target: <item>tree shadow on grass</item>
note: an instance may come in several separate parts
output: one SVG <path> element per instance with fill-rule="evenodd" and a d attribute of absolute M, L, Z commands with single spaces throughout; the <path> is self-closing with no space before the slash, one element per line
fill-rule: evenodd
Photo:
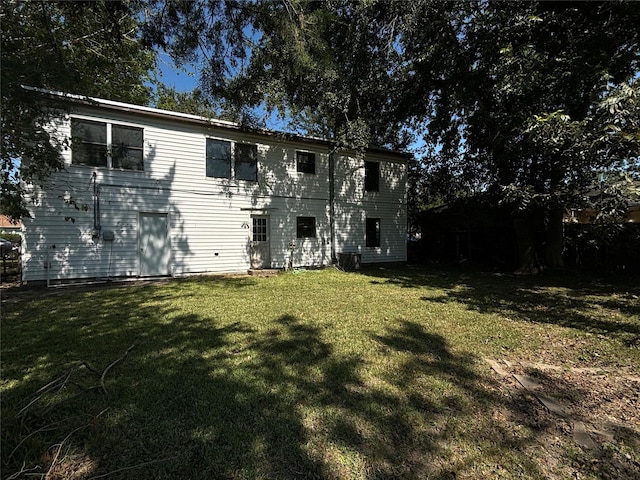
<path fill-rule="evenodd" d="M 171 293 L 122 289 L 98 296 L 88 293 L 91 303 L 78 297 L 79 306 L 68 297 L 45 302 L 43 310 L 56 304 L 68 314 L 68 323 L 58 321 L 46 328 L 43 316 L 30 325 L 31 335 L 18 329 L 17 343 L 9 346 L 2 354 L 12 364 L 21 364 L 20 351 L 29 351 L 38 372 L 33 379 L 9 368 L 3 401 L 3 465 L 4 472 L 18 471 L 23 463 L 36 467 L 41 462 L 41 474 L 55 457 L 54 476 L 68 476 L 73 452 L 83 452 L 95 461 L 91 476 L 109 473 L 109 478 L 297 478 L 300 471 L 310 478 L 322 478 L 321 470 L 301 449 L 304 444 L 303 429 L 285 379 L 276 374 L 289 368 L 285 364 L 300 364 L 313 361 L 314 355 L 324 355 L 325 348 L 313 338 L 313 332 L 295 327 L 289 337 L 274 345 L 270 336 L 257 335 L 252 326 L 242 321 L 224 324 L 215 319 L 193 314 L 177 314 L 166 298 Z M 134 348 L 109 373 L 104 382 L 106 395 L 99 389 L 81 390 L 101 382 L 84 369 L 76 371 L 60 391 L 42 396 L 17 418 L 16 413 L 36 397 L 30 395 L 69 366 L 85 360 L 99 371 L 135 343 Z M 110 315 L 103 313 L 109 309 L 115 301 L 119 308 Z M 93 311 L 103 311 L 101 318 L 91 317 Z"/>
<path fill-rule="evenodd" d="M 530 424 L 518 405 L 500 395 L 488 379 L 478 374 L 474 357 L 452 352 L 445 339 L 415 322 L 390 323 L 386 330 L 371 332 L 365 351 L 348 353 L 337 347 L 323 325 L 316 325 L 289 314 L 253 321 L 243 317 L 232 321 L 182 310 L 171 300 L 185 295 L 174 285 L 146 289 L 115 289 L 101 294 L 66 295 L 32 303 L 32 317 L 10 315 L 8 325 L 11 341 L 3 356 L 9 367 L 3 397 L 3 471 L 17 471 L 23 463 L 47 467 L 55 452 L 59 452 L 56 469 L 73 468 L 74 451 L 93 459 L 94 467 L 85 477 L 108 474 L 109 478 L 286 478 L 452 478 L 474 471 L 476 462 L 500 464 L 505 451 L 514 452 L 523 474 L 543 476 L 521 451 L 534 442 L 533 429 L 549 429 L 547 424 Z M 61 404 L 43 416 L 40 408 L 52 399 L 43 397 L 27 414 L 14 418 L 26 397 L 72 362 L 85 359 L 101 370 L 137 340 L 136 346 L 105 378 L 106 395 L 96 389 Z M 518 436 L 491 418 L 495 408 L 510 412 L 529 430 Z M 32 367 L 25 371 L 21 352 L 28 354 Z M 49 310 L 56 309 L 56 321 L 46 321 Z M 51 447 L 64 439 L 63 448 Z"/>
<path fill-rule="evenodd" d="M 273 471 L 273 478 L 425 478 L 449 479 L 473 470 L 476 460 L 500 463 L 504 448 L 522 450 L 536 441 L 533 434 L 514 437 L 507 427 L 492 421 L 491 413 L 494 408 L 511 411 L 522 424 L 534 428 L 527 415 L 528 405 L 523 408 L 496 392 L 496 384 L 478 374 L 475 357 L 452 354 L 445 338 L 428 332 L 421 324 L 406 321 L 393 324 L 383 334 L 372 334 L 369 347 L 378 359 L 394 358 L 385 368 L 368 359 L 369 355 L 342 355 L 324 340 L 323 328 L 309 324 L 294 316 L 284 315 L 275 322 L 274 328 L 256 337 L 248 350 L 257 354 L 249 369 L 256 375 L 255 384 L 265 383 L 277 396 L 278 409 L 296 413 L 297 421 L 293 424 L 277 421 L 283 427 L 269 444 L 269 458 L 282 458 L 280 466 L 291 465 L 290 443 L 282 440 L 293 433 L 301 449 L 294 451 L 308 463 L 298 462 L 293 477 L 290 468 Z M 538 467 L 523 457 L 519 462 L 530 475 L 542 474 Z M 470 451 L 454 455 L 449 449 L 452 443 L 460 443 Z M 550 428 L 550 424 L 537 422 L 535 429 Z M 473 451 L 484 450 L 479 459 Z"/>
<path fill-rule="evenodd" d="M 313 478 L 321 478 L 319 467 L 300 449 L 304 442 L 303 429 L 285 379 L 275 375 L 283 366 L 270 356 L 256 361 L 255 331 L 246 325 L 236 324 L 223 328 L 210 328 L 211 320 L 189 316 L 181 318 L 164 333 L 175 336 L 174 327 L 179 327 L 181 341 L 172 340 L 168 345 L 171 350 L 156 352 L 145 360 L 145 370 L 158 372 L 124 394 L 128 398 L 134 398 L 136 407 L 129 420 L 116 426 L 122 433 L 112 438 L 121 438 L 133 424 L 144 430 L 135 432 L 133 440 L 146 438 L 145 447 L 159 456 L 165 452 L 178 456 L 164 467 L 169 478 L 296 478 L 296 473 L 301 471 Z M 298 336 L 290 353 L 294 362 L 297 354 L 303 355 L 315 346 Z M 133 465 L 139 456 L 135 453 L 128 459 Z M 157 477 L 157 469 L 148 478 Z"/>
<path fill-rule="evenodd" d="M 403 394 L 396 401 L 396 412 L 412 419 L 409 430 L 413 435 L 406 436 L 400 444 L 396 444 L 400 454 L 405 456 L 409 471 L 414 478 L 454 478 L 474 471 L 481 476 L 488 475 L 487 466 L 500 465 L 506 453 L 523 452 L 536 442 L 536 432 L 553 428 L 551 422 L 534 420 L 532 405 L 515 402 L 514 398 L 501 392 L 498 384 L 492 377 L 483 375 L 477 365 L 477 358 L 468 353 L 453 353 L 444 337 L 427 331 L 424 326 L 416 322 L 400 321 L 383 335 L 375 335 L 374 339 L 385 352 L 402 355 L 397 367 L 385 373 L 386 380 Z M 525 454 L 516 462 L 522 472 L 511 472 L 515 475 L 525 473 L 534 477 L 542 474 L 539 465 L 533 464 Z M 508 424 L 495 420 L 494 411 L 508 412 L 507 416 L 526 429 L 519 435 L 515 435 Z"/>
<path fill-rule="evenodd" d="M 500 464 L 505 450 L 521 452 L 536 442 L 535 431 L 552 429 L 552 422 L 528 415 L 535 409 L 529 404 L 516 404 L 511 397 L 500 395 L 496 382 L 479 374 L 474 356 L 454 354 L 443 337 L 429 332 L 419 323 L 406 321 L 393 324 L 382 334 L 372 334 L 369 348 L 382 358 L 395 359 L 386 368 L 380 369 L 362 356 L 342 356 L 323 340 L 322 330 L 291 316 L 284 316 L 279 321 L 285 328 L 269 334 L 268 339 L 255 346 L 259 352 L 257 366 L 260 377 L 275 382 L 299 414 L 304 427 L 305 450 L 326 478 L 428 478 L 449 479 L 473 471 L 476 462 Z M 508 426 L 495 421 L 492 416 L 493 409 L 508 411 L 527 432 L 514 436 Z M 533 476 L 542 475 L 542 471 L 524 455 L 518 460 L 523 472 Z M 454 446 L 468 451 L 453 453 L 450 449 Z"/>
<path fill-rule="evenodd" d="M 625 278 L 605 280 L 592 278 L 553 275 L 533 276 L 522 276 L 450 270 L 426 271 L 422 269 L 408 267 L 399 269 L 388 268 L 363 270 L 363 274 L 372 277 L 372 283 L 397 285 L 408 288 L 427 287 L 445 291 L 440 294 L 422 297 L 424 301 L 442 303 L 458 302 L 470 310 L 482 313 L 497 313 L 536 323 L 553 324 L 618 339 L 627 344 L 636 344 L 640 336 L 640 285 L 632 282 Z M 626 319 L 617 316 L 631 317 Z"/>

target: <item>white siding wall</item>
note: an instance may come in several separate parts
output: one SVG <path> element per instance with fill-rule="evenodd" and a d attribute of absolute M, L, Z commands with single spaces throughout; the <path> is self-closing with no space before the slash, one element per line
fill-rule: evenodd
<path fill-rule="evenodd" d="M 406 261 L 406 197 L 407 167 L 406 163 L 375 152 L 362 159 L 355 156 L 339 156 L 336 161 L 336 205 L 335 209 L 336 227 L 336 253 L 361 253 L 363 263 L 390 262 Z M 365 191 L 364 187 L 365 171 L 364 166 L 365 160 L 379 162 L 380 166 L 379 191 Z M 381 227 L 380 247 L 366 247 L 366 218 L 379 218 Z"/>
<path fill-rule="evenodd" d="M 297 242 L 292 256 L 294 266 L 322 266 L 331 263 L 328 147 L 319 143 L 286 141 L 274 137 L 92 108 L 84 108 L 71 116 L 144 128 L 144 171 L 140 172 L 71 165 L 71 151 L 64 152 L 66 171 L 53 175 L 45 190 L 33 189 L 32 194 L 31 219 L 25 219 L 24 279 L 31 280 L 132 276 L 139 275 L 138 221 L 140 213 L 167 213 L 169 218 L 170 274 L 177 275 L 210 272 L 242 272 L 248 269 L 252 214 L 270 215 L 272 267 L 281 268 L 288 264 L 290 241 Z M 380 192 L 363 192 L 364 160 L 353 157 L 336 156 L 336 252 L 354 251 L 362 253 L 363 262 L 406 260 L 405 236 L 406 224 L 406 163 L 374 155 L 372 159 L 381 162 Z M 258 183 L 206 177 L 206 137 L 258 145 Z M 365 248 L 364 222 L 367 215 L 381 218 L 382 231 L 381 248 Z M 99 215 L 102 231 L 114 231 L 113 242 L 92 239 L 95 209 L 93 174 L 99 189 Z M 296 239 L 296 216 L 316 217 L 316 238 Z M 296 171 L 296 150 L 314 152 L 316 160 L 316 175 Z M 67 120 L 59 129 L 59 135 L 70 136 L 70 124 Z"/>

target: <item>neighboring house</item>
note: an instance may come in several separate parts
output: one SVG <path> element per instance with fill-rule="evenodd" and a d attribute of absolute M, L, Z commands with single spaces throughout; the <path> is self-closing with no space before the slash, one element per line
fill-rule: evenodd
<path fill-rule="evenodd" d="M 640 196 L 640 181 L 636 180 L 628 183 L 624 180 L 608 188 L 614 188 L 622 191 L 631 199 L 627 205 L 623 216 L 616 221 L 620 224 L 640 223 L 640 202 L 637 197 Z M 597 223 L 600 211 L 594 208 L 568 208 L 563 216 L 563 222 L 566 224 L 578 224 L 587 225 Z M 599 199 L 602 204 L 602 196 L 607 201 L 608 192 L 601 186 L 595 186 L 586 194 L 592 204 L 597 204 Z M 608 217 L 606 220 L 611 221 Z"/>
<path fill-rule="evenodd" d="M 32 218 L 24 219 L 23 277 L 25 281 L 123 277 L 172 276 L 206 273 L 245 272 L 249 269 L 284 268 L 289 265 L 322 267 L 333 263 L 340 253 L 360 253 L 362 263 L 406 261 L 406 206 L 407 156 L 378 148 L 367 151 L 363 159 L 353 152 L 334 151 L 332 143 L 318 139 L 244 128 L 234 123 L 106 100 L 64 95 L 72 103 L 73 111 L 52 128 L 52 133 L 72 139 L 72 148 L 63 153 L 66 170 L 53 174 L 45 188 L 32 187 L 29 205 Z"/>
<path fill-rule="evenodd" d="M 21 234 L 22 228 L 22 222 L 19 220 L 14 223 L 8 216 L 4 215 L 0 215 L 0 233 Z"/>
<path fill-rule="evenodd" d="M 564 223 L 581 224 L 592 224 L 596 219 L 599 212 L 595 209 L 571 209 L 566 211 L 563 220 Z M 636 223 L 640 222 L 640 205 L 634 204 L 628 207 L 624 218 L 622 218 L 621 223 Z"/>

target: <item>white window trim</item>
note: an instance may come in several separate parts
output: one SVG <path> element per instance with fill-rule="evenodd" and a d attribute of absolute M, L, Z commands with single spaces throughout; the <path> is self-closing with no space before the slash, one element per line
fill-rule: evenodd
<path fill-rule="evenodd" d="M 319 156 L 316 152 L 309 150 L 299 149 L 295 149 L 294 154 L 295 170 L 298 175 L 317 175 L 317 167 L 318 163 L 317 160 Z M 314 171 L 313 173 L 298 171 L 298 153 L 310 154 L 313 155 L 314 161 Z"/>
<path fill-rule="evenodd" d="M 231 181 L 240 182 L 246 182 L 251 184 L 255 184 L 259 182 L 259 167 L 260 163 L 259 159 L 260 155 L 260 144 L 251 142 L 238 141 L 227 138 L 212 136 L 205 136 L 204 145 L 204 175 L 206 179 L 231 182 Z M 211 177 L 206 175 L 207 157 L 207 140 L 226 142 L 230 144 L 231 166 L 230 178 L 222 177 Z M 256 147 L 257 154 L 256 159 L 256 181 L 250 180 L 238 179 L 236 175 L 236 144 L 247 145 L 252 145 Z"/>
<path fill-rule="evenodd" d="M 96 168 L 103 169 L 126 172 L 134 172 L 143 173 L 145 170 L 145 160 L 147 152 L 145 146 L 145 128 L 139 125 L 125 122 L 117 122 L 109 121 L 105 119 L 88 116 L 73 115 L 69 117 L 69 138 L 71 138 L 71 124 L 72 120 L 88 121 L 96 123 L 102 123 L 106 125 L 106 142 L 107 148 L 106 163 L 106 167 L 78 164 L 73 164 L 73 147 L 71 147 L 69 160 L 71 166 L 75 167 Z M 123 168 L 114 168 L 112 158 L 112 125 L 142 129 L 142 169 L 140 170 Z"/>

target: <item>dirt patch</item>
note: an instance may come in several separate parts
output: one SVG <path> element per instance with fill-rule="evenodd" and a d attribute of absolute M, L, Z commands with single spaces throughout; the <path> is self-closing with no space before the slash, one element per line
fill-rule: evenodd
<path fill-rule="evenodd" d="M 87 455 L 80 454 L 68 455 L 62 458 L 55 457 L 51 459 L 43 458 L 43 463 L 50 465 L 47 473 L 44 477 L 48 480 L 71 480 L 87 478 L 97 469 L 98 462 Z M 52 452 L 55 454 L 58 452 Z"/>
<path fill-rule="evenodd" d="M 522 405 L 520 411 L 527 416 L 526 424 L 545 427 L 536 429 L 537 443 L 546 453 L 548 464 L 558 466 L 569 461 L 562 471 L 576 478 L 590 477 L 608 479 L 640 478 L 640 377 L 631 372 L 590 368 L 567 368 L 544 364 L 487 360 L 503 390 L 509 392 L 514 403 Z M 505 416 L 506 423 L 515 420 Z"/>
<path fill-rule="evenodd" d="M 34 298 L 41 298 L 63 294 L 71 292 L 75 293 L 110 289 L 113 288 L 121 288 L 125 286 L 134 286 L 157 285 L 168 283 L 174 279 L 168 277 L 164 278 L 144 279 L 131 279 L 112 281 L 85 281 L 71 282 L 63 284 L 53 284 L 49 287 L 41 282 L 26 283 L 16 282 L 3 282 L 0 287 L 0 297 L 2 302 L 17 303 Z"/>

